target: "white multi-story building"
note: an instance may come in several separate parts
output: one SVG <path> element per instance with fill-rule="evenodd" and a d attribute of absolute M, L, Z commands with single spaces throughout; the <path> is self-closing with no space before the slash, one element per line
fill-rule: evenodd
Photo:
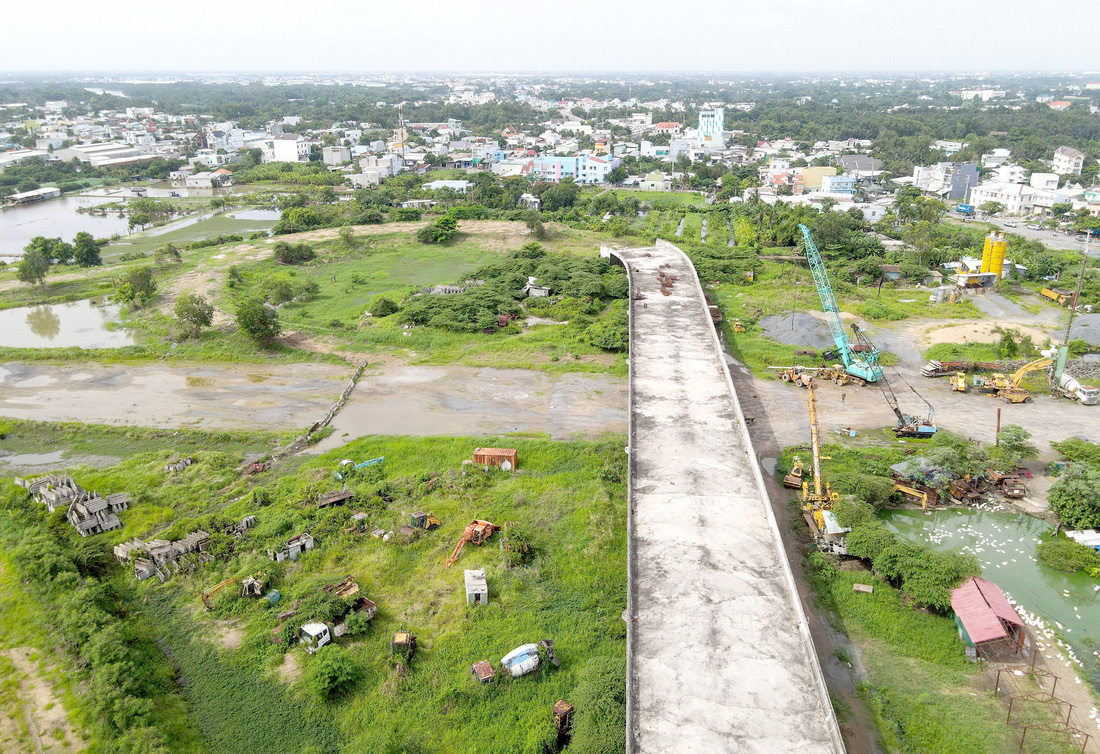
<path fill-rule="evenodd" d="M 699 115 L 699 124 L 697 134 L 699 144 L 706 149 L 721 149 L 725 147 L 724 128 L 724 108 L 719 107 L 711 110 L 700 110 Z"/>
<path fill-rule="evenodd" d="M 1077 175 L 1081 175 L 1084 164 L 1085 155 L 1078 150 L 1067 146 L 1062 146 L 1055 150 L 1051 164 L 1054 172 L 1060 175 L 1072 174 Z"/>
<path fill-rule="evenodd" d="M 289 134 L 285 133 L 274 137 L 269 143 L 270 157 L 267 162 L 303 162 L 308 161 L 311 147 L 309 140 L 299 134 Z"/>
<path fill-rule="evenodd" d="M 1023 183 L 1027 181 L 1027 170 L 1020 166 L 1012 164 L 1005 164 L 997 167 L 993 173 L 993 179 L 995 182 L 1008 183 Z"/>
<path fill-rule="evenodd" d="M 1015 215 L 1026 215 L 1032 213 L 1037 195 L 1041 192 L 1037 189 L 1024 183 L 1010 183 L 991 182 L 981 184 L 972 188 L 970 192 L 970 204 L 980 207 L 988 202 L 996 202 L 1005 207 L 1004 214 Z"/>
<path fill-rule="evenodd" d="M 334 146 L 326 146 L 322 148 L 322 160 L 324 164 L 331 166 L 339 166 L 351 160 L 351 151 L 349 147 L 339 145 Z"/>
<path fill-rule="evenodd" d="M 1001 148 L 996 148 L 987 153 L 983 154 L 981 158 L 981 168 L 993 168 L 1001 166 L 1010 159 L 1011 153 L 1009 149 Z"/>
<path fill-rule="evenodd" d="M 1034 188 L 1045 191 L 1057 191 L 1060 179 L 1059 175 L 1055 173 L 1045 173 L 1033 172 L 1030 177 L 1029 184 Z"/>

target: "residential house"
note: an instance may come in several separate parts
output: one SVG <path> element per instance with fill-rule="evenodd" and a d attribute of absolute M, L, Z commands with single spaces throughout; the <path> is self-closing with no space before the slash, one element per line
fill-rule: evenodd
<path fill-rule="evenodd" d="M 802 174 L 803 182 L 803 186 L 806 191 L 815 191 L 822 188 L 822 182 L 825 177 L 836 176 L 837 172 L 836 167 L 828 166 L 808 166 L 794 169 Z M 850 178 L 853 182 L 853 191 L 854 189 L 854 178 Z"/>
<path fill-rule="evenodd" d="M 338 166 L 351 161 L 351 151 L 349 147 L 338 145 L 336 146 L 326 146 L 322 148 L 322 160 L 325 165 L 332 166 Z"/>
<path fill-rule="evenodd" d="M 941 162 L 929 167 L 915 166 L 913 176 L 913 185 L 924 192 L 945 200 L 966 200 L 972 187 L 978 186 L 979 181 L 978 166 L 971 163 L 961 163 Z"/>
<path fill-rule="evenodd" d="M 995 182 L 987 182 L 972 188 L 970 195 L 970 204 L 980 207 L 988 202 L 995 202 L 1005 206 L 1005 214 L 1016 215 L 1026 215 L 1032 212 L 1036 196 L 1040 191 L 1028 185 L 1016 183 L 1010 184 Z"/>
<path fill-rule="evenodd" d="M 1072 174 L 1075 175 L 1081 175 L 1084 164 L 1085 156 L 1081 151 L 1067 146 L 1062 146 L 1055 150 L 1051 163 L 1053 171 L 1060 175 Z"/>
<path fill-rule="evenodd" d="M 533 158 L 530 162 L 529 172 L 540 180 L 557 182 L 565 178 L 571 178 L 578 183 L 588 184 L 605 182 L 608 173 L 621 163 L 620 158 L 608 157 L 598 157 L 585 152 L 575 156 L 541 156 Z"/>
<path fill-rule="evenodd" d="M 675 122 L 658 122 L 652 129 L 657 133 L 663 133 L 673 135 L 679 134 L 683 128 L 682 124 Z"/>
<path fill-rule="evenodd" d="M 822 193 L 851 195 L 855 193 L 856 183 L 855 177 L 851 175 L 846 174 L 844 175 L 827 175 L 820 178 L 820 189 Z"/>
<path fill-rule="evenodd" d="M 303 136 L 291 133 L 284 133 L 273 137 L 268 143 L 269 150 L 265 156 L 265 162 L 304 162 L 308 161 L 311 149 L 311 142 Z"/>
<path fill-rule="evenodd" d="M 1053 173 L 1041 173 L 1035 172 L 1030 175 L 1029 185 L 1037 189 L 1045 191 L 1057 191 L 1060 180 L 1059 174 Z"/>
<path fill-rule="evenodd" d="M 1054 110 L 1059 111 L 1063 111 L 1068 109 L 1072 106 L 1071 102 L 1063 100 L 1055 100 L 1047 103 L 1048 107 Z"/>
<path fill-rule="evenodd" d="M 1007 162 L 1011 156 L 1011 150 L 1003 148 L 996 148 L 987 153 L 983 154 L 981 158 L 981 168 L 995 168 L 1000 166 Z"/>
<path fill-rule="evenodd" d="M 1005 183 L 1023 183 L 1027 182 L 1027 171 L 1021 166 L 1013 164 L 1003 164 L 993 169 L 993 181 Z"/>
<path fill-rule="evenodd" d="M 652 171 L 639 180 L 638 184 L 638 188 L 645 191 L 669 191 L 671 188 L 672 180 L 669 175 L 661 171 Z"/>
<path fill-rule="evenodd" d="M 858 179 L 867 178 L 874 178 L 882 174 L 882 161 L 866 155 L 842 155 L 837 160 L 838 164 L 843 170 L 845 174 L 850 175 Z"/>

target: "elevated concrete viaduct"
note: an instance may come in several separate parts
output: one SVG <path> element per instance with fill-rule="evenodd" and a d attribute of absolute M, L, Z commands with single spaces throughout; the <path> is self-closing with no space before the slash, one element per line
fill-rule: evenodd
<path fill-rule="evenodd" d="M 845 750 L 749 435 L 698 278 L 685 253 L 661 240 L 655 247 L 626 250 L 601 249 L 627 268 L 630 281 L 630 552 L 629 559 L 627 751 L 648 754 L 739 752 L 818 754 Z"/>

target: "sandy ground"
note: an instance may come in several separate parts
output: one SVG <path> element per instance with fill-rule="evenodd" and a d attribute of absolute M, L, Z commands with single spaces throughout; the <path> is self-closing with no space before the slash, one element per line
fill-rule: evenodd
<path fill-rule="evenodd" d="M 1100 407 L 1079 405 L 1068 401 L 1057 401 L 1045 395 L 1035 395 L 1031 404 L 1007 405 L 986 395 L 961 394 L 950 391 L 946 380 L 933 380 L 917 377 L 908 379 L 935 408 L 935 421 L 938 427 L 990 444 L 995 438 L 998 409 L 1001 413 L 1001 425 L 1018 424 L 1030 431 L 1044 458 L 1054 458 L 1048 443 L 1079 435 L 1095 442 L 1100 440 Z M 850 426 L 859 431 L 895 425 L 896 420 L 878 387 L 838 387 L 828 382 L 819 384 L 815 392 L 820 427 L 827 435 L 836 426 Z M 809 442 L 809 429 L 805 391 L 782 382 L 751 379 L 754 391 L 763 402 L 781 446 Z M 899 380 L 889 374 L 902 410 L 907 413 L 922 414 L 928 407 Z"/>
<path fill-rule="evenodd" d="M 396 366 L 373 374 L 367 370 L 347 404 L 333 421 L 334 433 L 309 451 L 326 452 L 357 437 L 370 434 L 443 435 L 465 434 L 486 435 L 514 432 L 545 432 L 555 439 L 567 439 L 576 435 L 595 436 L 605 432 L 625 432 L 627 427 L 627 387 L 624 379 L 584 373 L 551 374 L 532 370 L 461 367 Z"/>
<path fill-rule="evenodd" d="M 1002 333 L 995 331 L 999 328 L 996 322 L 983 322 L 938 326 L 928 326 L 920 329 L 920 339 L 925 346 L 941 343 L 993 343 L 999 341 Z M 1008 328 L 1019 331 L 1021 335 L 1030 336 L 1035 344 L 1041 344 L 1046 338 L 1052 336 L 1048 332 L 1027 326 L 1019 325 L 1013 325 Z"/>
<path fill-rule="evenodd" d="M 257 251 L 249 244 L 227 247 L 212 258 L 212 263 L 200 262 L 194 269 L 184 273 L 171 282 L 159 298 L 159 308 L 164 314 L 172 315 L 175 303 L 179 296 L 186 293 L 202 295 L 209 301 L 216 302 L 218 291 L 224 286 L 229 266 L 223 260 L 230 255 L 239 257 L 239 261 L 252 261 L 270 258 L 274 252 L 270 249 L 264 249 Z M 220 309 L 215 308 L 212 325 L 217 327 L 229 322 L 232 318 Z M 241 253 L 255 251 L 242 256 Z"/>
<path fill-rule="evenodd" d="M 52 687 L 39 673 L 37 660 L 31 660 L 36 651 L 27 647 L 16 647 L 2 652 L 15 664 L 16 670 L 14 677 L 19 685 L 17 694 L 21 709 L 10 712 L 22 715 L 28 731 L 28 740 L 21 742 L 16 739 L 17 721 L 9 717 L 0 718 L 0 750 L 6 753 L 25 752 L 39 753 L 52 750 L 83 751 L 87 745 L 75 735 L 64 708 Z"/>
<path fill-rule="evenodd" d="M 222 620 L 215 621 L 217 642 L 223 649 L 230 650 L 234 650 L 238 648 L 243 640 L 244 636 L 244 630 L 240 626 L 239 622 L 235 620 Z"/>
<path fill-rule="evenodd" d="M 310 364 L 247 366 L 229 368 L 197 366 L 104 366 L 89 364 L 68 366 L 9 364 L 0 365 L 0 416 L 39 420 L 169 427 L 187 425 L 222 429 L 261 428 L 279 430 L 302 428 L 321 418 L 343 389 L 350 375 L 349 369 L 332 365 Z"/>
<path fill-rule="evenodd" d="M 303 672 L 300 666 L 297 656 L 293 652 L 289 652 L 284 655 L 284 659 L 277 669 L 277 676 L 279 680 L 284 683 L 291 684 L 301 678 Z"/>

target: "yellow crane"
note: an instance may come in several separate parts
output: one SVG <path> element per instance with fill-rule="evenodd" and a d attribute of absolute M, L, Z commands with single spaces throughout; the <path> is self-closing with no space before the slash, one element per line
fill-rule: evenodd
<path fill-rule="evenodd" d="M 809 420 L 811 436 L 811 446 L 813 462 L 813 492 L 810 491 L 809 482 L 804 480 L 802 484 L 802 490 L 803 510 L 811 514 L 817 526 L 819 531 L 824 531 L 825 525 L 822 511 L 830 509 L 839 497 L 838 493 L 832 491 L 829 485 L 823 481 L 821 470 L 821 460 L 814 388 L 811 380 L 807 386 Z"/>
<path fill-rule="evenodd" d="M 1002 373 L 995 373 L 991 375 L 992 384 L 996 391 L 994 395 L 1001 398 L 1010 403 L 1017 403 L 1030 402 L 1031 396 L 1028 391 L 1020 387 L 1023 377 L 1032 372 L 1048 368 L 1053 364 L 1053 360 L 1049 358 L 1040 358 L 1025 365 L 1007 377 Z"/>

